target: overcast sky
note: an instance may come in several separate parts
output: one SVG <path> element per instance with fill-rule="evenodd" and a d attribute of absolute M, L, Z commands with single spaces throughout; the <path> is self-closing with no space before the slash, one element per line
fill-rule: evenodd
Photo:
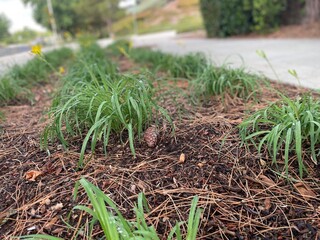
<path fill-rule="evenodd" d="M 25 6 L 22 2 L 21 0 L 0 0 L 0 13 L 3 13 L 10 19 L 11 23 L 10 32 L 12 32 L 23 29 L 24 27 L 28 27 L 35 30 L 41 31 L 45 30 L 33 20 L 32 13 L 32 8 L 29 6 Z"/>

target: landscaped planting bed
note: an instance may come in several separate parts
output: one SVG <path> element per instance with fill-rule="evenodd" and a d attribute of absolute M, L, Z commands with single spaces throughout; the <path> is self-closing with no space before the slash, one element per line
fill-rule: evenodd
<path fill-rule="evenodd" d="M 180 57 L 144 49 L 131 49 L 130 43 L 122 42 L 105 49 L 93 45 L 79 50 L 74 61 L 67 66 L 64 73 L 43 76 L 42 84 L 28 87 L 33 96 L 33 104 L 23 98 L 8 101 L 0 110 L 5 117 L 0 123 L 0 239 L 33 234 L 43 234 L 66 239 L 145 239 L 189 239 L 219 239 L 318 239 L 320 235 L 319 171 L 317 158 L 319 154 L 320 128 L 318 94 L 309 90 L 272 82 L 242 69 L 231 69 L 227 66 L 218 67 L 210 65 L 203 55 L 196 54 Z M 92 214 L 97 221 L 92 225 Z"/>

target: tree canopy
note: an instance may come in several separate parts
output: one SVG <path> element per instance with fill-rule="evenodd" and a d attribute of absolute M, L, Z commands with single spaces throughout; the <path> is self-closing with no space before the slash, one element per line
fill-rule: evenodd
<path fill-rule="evenodd" d="M 59 32 L 68 32 L 74 35 L 80 32 L 90 32 L 99 34 L 101 36 L 106 32 L 110 32 L 112 22 L 122 16 L 122 12 L 118 8 L 118 4 L 119 0 L 72 0 L 64 1 L 52 0 L 52 5 L 57 26 Z M 31 4 L 34 10 L 33 14 L 36 21 L 43 26 L 50 29 L 50 18 L 47 6 L 47 2 L 43 0 L 21 0 L 26 4 Z"/>
<path fill-rule="evenodd" d="M 0 42 L 2 41 L 10 35 L 9 33 L 10 21 L 4 14 L 0 14 Z"/>

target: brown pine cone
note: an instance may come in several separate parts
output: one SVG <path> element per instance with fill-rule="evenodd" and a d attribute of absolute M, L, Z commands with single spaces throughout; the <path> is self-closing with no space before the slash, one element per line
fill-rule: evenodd
<path fill-rule="evenodd" d="M 148 147 L 152 148 L 156 146 L 158 138 L 158 132 L 156 127 L 154 126 L 150 126 L 152 127 L 147 128 L 144 134 L 144 139 L 148 146 Z"/>

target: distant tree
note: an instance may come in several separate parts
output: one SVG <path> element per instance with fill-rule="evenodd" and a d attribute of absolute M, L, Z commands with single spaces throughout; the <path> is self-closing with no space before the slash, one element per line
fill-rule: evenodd
<path fill-rule="evenodd" d="M 78 17 L 74 9 L 74 7 L 79 0 L 70 0 L 64 1 L 52 0 L 52 3 L 54 11 L 54 16 L 56 20 L 57 26 L 59 31 L 64 32 L 69 32 L 74 35 L 80 27 L 78 23 L 79 21 Z M 33 16 L 36 21 L 40 24 L 48 29 L 51 29 L 50 18 L 46 0 L 21 0 L 26 4 L 30 4 L 33 8 Z"/>
<path fill-rule="evenodd" d="M 66 1 L 52 0 L 53 9 L 58 31 L 63 32 L 68 32 L 74 35 L 79 32 L 95 32 L 101 35 L 107 29 L 110 34 L 112 22 L 121 16 L 121 12 L 118 8 L 118 4 L 119 0 L 68 0 Z M 26 4 L 30 4 L 33 6 L 34 10 L 33 14 L 36 21 L 40 24 L 49 29 L 50 29 L 50 20 L 46 0 L 21 0 Z"/>
<path fill-rule="evenodd" d="M 11 43 L 25 43 L 35 39 L 37 37 L 38 33 L 35 31 L 26 27 L 24 29 L 13 33 L 10 37 L 8 41 Z"/>
<path fill-rule="evenodd" d="M 0 14 L 0 42 L 5 40 L 9 35 L 10 37 L 9 29 L 10 25 L 10 21 L 4 14 Z"/>
<path fill-rule="evenodd" d="M 307 22 L 312 22 L 316 21 L 320 19 L 320 0 L 306 0 L 306 18 Z"/>
<path fill-rule="evenodd" d="M 99 35 L 103 35 L 103 31 L 106 30 L 110 36 L 112 33 L 112 26 L 113 22 L 123 16 L 123 12 L 118 8 L 119 0 L 78 0 L 77 4 L 74 7 L 75 12 L 79 17 L 79 24 L 84 27 L 90 32 L 98 31 Z"/>

